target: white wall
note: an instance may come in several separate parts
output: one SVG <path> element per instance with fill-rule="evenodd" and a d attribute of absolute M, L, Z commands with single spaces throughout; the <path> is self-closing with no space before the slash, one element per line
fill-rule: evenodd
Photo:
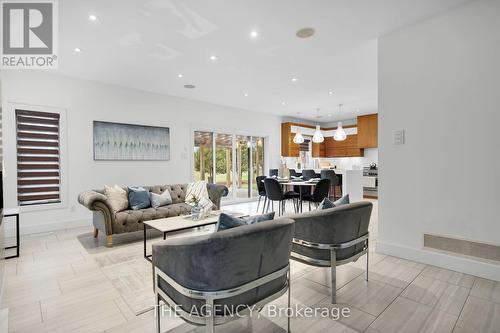
<path fill-rule="evenodd" d="M 101 188 L 105 184 L 138 185 L 185 183 L 191 181 L 192 139 L 192 131 L 197 128 L 207 128 L 267 137 L 266 157 L 269 164 L 265 167 L 278 167 L 280 151 L 280 117 L 162 95 L 148 93 L 94 82 L 74 79 L 44 73 L 37 71 L 2 71 L 2 98 L 5 162 L 6 175 L 4 186 L 6 207 L 16 206 L 16 168 L 15 119 L 11 103 L 19 103 L 66 109 L 67 119 L 67 170 L 63 170 L 67 176 L 68 196 L 67 207 L 60 209 L 53 209 L 22 213 L 21 229 L 23 233 L 38 232 L 52 229 L 89 224 L 90 212 L 76 202 L 78 193 L 86 189 Z M 95 120 L 171 127 L 171 161 L 93 161 L 92 122 Z"/>
<path fill-rule="evenodd" d="M 498 208 L 500 200 L 500 124 L 500 1 L 476 1 L 415 25 L 400 30 L 379 39 L 379 157 L 380 169 L 378 250 L 384 252 L 472 274 L 500 280 L 500 265 L 429 251 L 423 249 L 423 233 L 431 233 L 500 245 L 500 214 Z M 392 131 L 405 129 L 406 145 L 392 145 Z"/>

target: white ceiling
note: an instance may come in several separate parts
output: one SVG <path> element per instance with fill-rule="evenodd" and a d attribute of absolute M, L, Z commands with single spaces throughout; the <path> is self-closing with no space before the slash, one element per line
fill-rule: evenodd
<path fill-rule="evenodd" d="M 233 0 L 59 0 L 60 15 L 59 73 L 153 92 L 178 96 L 251 110 L 316 120 L 316 108 L 320 108 L 321 121 L 352 118 L 359 114 L 377 112 L 377 37 L 403 26 L 431 16 L 467 1 L 459 0 Z M 309 39 L 299 39 L 294 34 L 302 27 L 313 27 L 317 33 Z M 257 30 L 260 36 L 255 39 L 248 37 L 251 30 Z M 89 14 L 97 14 L 98 20 L 94 22 L 88 19 Z M 184 89 L 183 84 L 195 84 L 196 89 Z M 337 106 L 340 102 L 345 105 L 340 115 Z M 218 61 L 210 61 L 210 55 L 217 55 Z M 75 47 L 81 48 L 82 52 L 74 52 Z M 292 77 L 298 78 L 297 82 L 291 82 Z M 181 72 L 184 78 L 176 77 Z"/>

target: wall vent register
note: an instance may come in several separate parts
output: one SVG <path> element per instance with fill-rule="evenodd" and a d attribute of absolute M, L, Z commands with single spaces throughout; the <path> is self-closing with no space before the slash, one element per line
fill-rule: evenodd
<path fill-rule="evenodd" d="M 43 112 L 23 110 L 16 110 L 16 130 L 17 152 L 17 192 L 18 204 L 22 206 L 40 204 L 57 203 L 61 202 L 60 191 L 60 115 L 56 113 Z"/>

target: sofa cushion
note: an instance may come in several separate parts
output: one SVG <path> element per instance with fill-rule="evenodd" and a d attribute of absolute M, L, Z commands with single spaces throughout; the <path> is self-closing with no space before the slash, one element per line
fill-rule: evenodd
<path fill-rule="evenodd" d="M 195 205 L 193 201 L 196 196 L 198 201 L 198 205 L 203 209 L 201 210 L 207 211 L 211 209 L 214 204 L 210 199 L 207 188 L 207 183 L 204 181 L 199 181 L 188 184 L 186 192 L 185 202 L 193 206 Z"/>
<path fill-rule="evenodd" d="M 106 196 L 108 204 L 114 213 L 127 209 L 129 205 L 127 194 L 127 191 L 121 188 L 117 185 L 114 185 L 113 187 L 105 185 L 104 191 L 104 195 Z"/>
<path fill-rule="evenodd" d="M 350 202 L 349 194 L 347 194 L 345 195 L 339 199 L 333 202 L 334 206 L 337 207 L 342 205 L 349 204 Z"/>
<path fill-rule="evenodd" d="M 275 212 L 271 212 L 266 214 L 243 217 L 234 217 L 230 215 L 223 213 L 220 214 L 216 228 L 217 231 L 221 231 L 241 226 L 248 225 L 264 221 L 273 220 L 274 218 Z"/>
<path fill-rule="evenodd" d="M 128 195 L 130 207 L 134 210 L 143 209 L 151 206 L 151 203 L 148 191 L 142 187 L 128 187 Z"/>
<path fill-rule="evenodd" d="M 330 208 L 334 208 L 335 206 L 335 204 L 330 200 L 328 198 L 324 198 L 321 202 L 318 207 L 318 210 L 328 209 Z"/>
<path fill-rule="evenodd" d="M 153 208 L 157 208 L 171 204 L 172 204 L 172 199 L 170 193 L 171 192 L 167 190 L 162 193 L 163 194 L 159 194 L 152 192 L 150 192 L 150 194 L 151 204 Z"/>
<path fill-rule="evenodd" d="M 130 232 L 140 230 L 142 227 L 142 222 L 157 219 L 177 216 L 190 213 L 191 208 L 189 205 L 182 203 L 178 204 L 174 204 L 157 208 L 149 208 L 137 210 L 127 210 L 116 213 L 115 218 L 115 223 L 114 228 L 117 233 Z"/>

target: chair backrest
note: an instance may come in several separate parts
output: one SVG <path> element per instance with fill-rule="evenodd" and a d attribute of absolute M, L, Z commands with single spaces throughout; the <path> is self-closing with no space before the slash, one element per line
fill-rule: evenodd
<path fill-rule="evenodd" d="M 287 218 L 282 218 L 270 221 L 265 221 L 204 235 L 189 237 L 171 238 L 153 245 L 153 264 L 160 269 L 168 276 L 183 287 L 200 291 L 218 291 L 232 289 L 250 282 L 286 267 L 289 263 L 292 236 L 294 232 L 294 221 Z M 216 300 L 215 304 L 228 305 L 251 305 L 282 289 L 286 286 L 286 276 L 241 294 L 226 299 Z M 191 298 L 180 294 L 164 281 L 160 279 L 159 284 L 161 289 L 176 303 L 181 305 L 184 310 L 189 311 L 195 306 L 200 310 L 206 303 L 202 300 Z"/>
<path fill-rule="evenodd" d="M 284 196 L 283 191 L 281 186 L 277 180 L 272 178 L 267 178 L 263 180 L 265 181 L 264 182 L 266 194 L 268 199 L 275 201 L 279 201 L 284 199 Z"/>
<path fill-rule="evenodd" d="M 260 195 L 266 194 L 265 187 L 263 180 L 268 177 L 264 176 L 257 176 L 256 179 L 257 188 Z"/>
<path fill-rule="evenodd" d="M 318 244 L 341 244 L 355 239 L 367 234 L 373 205 L 371 202 L 358 202 L 344 205 L 329 209 L 319 210 L 288 216 L 296 221 L 294 238 L 295 238 Z M 293 252 L 318 260 L 330 260 L 330 251 L 326 250 L 314 249 L 299 245 L 293 244 Z M 358 244 L 342 250 L 337 250 L 337 260 L 343 260 L 351 257 L 363 251 L 364 244 Z"/>
<path fill-rule="evenodd" d="M 338 184 L 338 180 L 337 175 L 336 175 L 334 170 L 328 169 L 323 169 L 320 171 L 320 175 L 321 179 L 329 179 L 330 181 L 330 186 L 337 186 Z"/>
<path fill-rule="evenodd" d="M 313 197 L 315 202 L 320 202 L 325 198 L 328 196 L 330 188 L 330 180 L 328 179 L 321 179 L 316 185 L 313 193 Z"/>
<path fill-rule="evenodd" d="M 310 169 L 307 169 L 302 171 L 303 180 L 309 180 L 313 178 L 315 178 L 316 174 L 314 170 Z"/>
<path fill-rule="evenodd" d="M 292 176 L 295 177 L 297 176 L 297 171 L 296 173 L 295 169 L 289 169 L 289 173 L 291 178 Z"/>
<path fill-rule="evenodd" d="M 270 177 L 274 176 L 278 176 L 279 172 L 279 170 L 277 169 L 269 169 L 269 175 Z"/>

